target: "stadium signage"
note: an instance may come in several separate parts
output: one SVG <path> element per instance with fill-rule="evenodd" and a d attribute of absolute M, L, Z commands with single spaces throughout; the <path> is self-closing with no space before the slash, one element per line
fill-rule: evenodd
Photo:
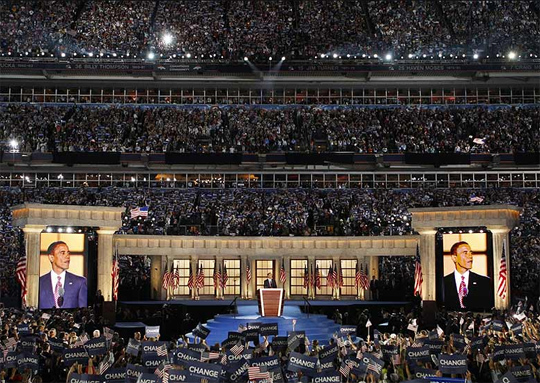
<path fill-rule="evenodd" d="M 439 361 L 439 369 L 442 373 L 447 374 L 457 374 L 466 373 L 468 368 L 467 367 L 467 357 L 463 355 L 459 355 L 441 355 Z"/>

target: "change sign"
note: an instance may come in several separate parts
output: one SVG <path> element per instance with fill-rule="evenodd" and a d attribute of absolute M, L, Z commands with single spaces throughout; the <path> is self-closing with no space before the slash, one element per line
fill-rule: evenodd
<path fill-rule="evenodd" d="M 70 366 L 74 364 L 75 362 L 83 364 L 87 364 L 88 360 L 89 357 L 87 351 L 82 347 L 78 347 L 80 348 L 66 349 L 63 352 L 64 365 L 69 367 Z"/>
<path fill-rule="evenodd" d="M 109 368 L 103 375 L 103 377 L 107 383 L 124 383 L 126 379 L 126 368 Z"/>
<path fill-rule="evenodd" d="M 279 358 L 276 356 L 271 356 L 267 357 L 252 359 L 250 363 L 251 366 L 263 366 L 268 368 L 269 369 L 275 368 L 280 366 Z"/>
<path fill-rule="evenodd" d="M 168 381 L 171 382 L 176 382 L 189 383 L 187 382 L 199 383 L 199 380 L 195 380 L 190 376 L 188 372 L 184 370 L 172 369 L 167 371 L 168 373 Z"/>
<path fill-rule="evenodd" d="M 316 369 L 317 359 L 316 357 L 312 357 L 295 352 L 291 352 L 289 357 L 289 361 L 287 369 L 289 371 L 294 371 L 296 372 L 301 371 L 305 375 L 314 377 L 317 373 Z"/>
<path fill-rule="evenodd" d="M 524 349 L 523 348 L 523 344 L 512 344 L 510 345 L 506 345 L 504 355 L 505 353 L 505 358 L 514 360 L 518 360 L 525 357 Z"/>
<path fill-rule="evenodd" d="M 217 382 L 221 374 L 222 365 L 202 363 L 193 361 L 190 364 L 187 369 L 189 373 L 192 377 L 202 379 L 206 379 L 211 382 Z"/>
<path fill-rule="evenodd" d="M 39 358 L 37 355 L 24 353 L 18 356 L 16 361 L 17 367 L 21 372 L 25 370 L 27 368 L 35 372 L 39 371 Z"/>
<path fill-rule="evenodd" d="M 325 347 L 319 352 L 319 358 L 321 362 L 326 361 L 333 361 L 337 356 L 338 352 L 338 348 L 337 344 L 333 344 Z"/>
<path fill-rule="evenodd" d="M 85 343 L 84 347 L 87 351 L 90 356 L 104 355 L 107 351 L 107 345 L 105 337 L 101 336 L 103 337 L 96 338 L 91 340 L 86 343 Z"/>
<path fill-rule="evenodd" d="M 249 362 L 245 359 L 241 359 L 240 361 L 233 364 L 229 367 L 227 371 L 228 379 L 233 383 L 241 381 L 243 377 L 247 374 L 249 366 Z"/>
<path fill-rule="evenodd" d="M 454 355 L 440 355 L 439 362 L 439 369 L 442 373 L 447 374 L 459 374 L 466 373 L 468 368 L 467 367 L 467 359 L 465 355 L 460 355 L 456 354 Z"/>
<path fill-rule="evenodd" d="M 160 378 L 156 375 L 152 373 L 147 373 L 145 372 L 140 375 L 137 381 L 137 383 L 161 383 L 161 382 Z"/>
<path fill-rule="evenodd" d="M 138 377 L 147 372 L 147 370 L 144 366 L 128 364 L 126 368 L 126 383 L 137 383 Z"/>
<path fill-rule="evenodd" d="M 181 365 L 186 365 L 190 363 L 192 361 L 197 361 L 197 362 L 201 361 L 201 353 L 196 351 L 184 348 L 182 349 L 177 349 L 174 354 L 174 359 L 176 364 Z"/>
<path fill-rule="evenodd" d="M 278 323 L 270 323 L 266 324 L 262 324 L 259 328 L 259 332 L 262 336 L 277 335 L 278 335 Z"/>
<path fill-rule="evenodd" d="M 88 374 L 77 374 L 73 373 L 70 377 L 68 383 L 105 383 L 104 377 L 100 375 Z"/>
<path fill-rule="evenodd" d="M 356 334 L 356 326 L 341 326 L 340 329 L 340 335 L 343 336 L 352 335 Z"/>
<path fill-rule="evenodd" d="M 316 375 L 312 380 L 312 383 L 341 383 L 341 376 L 339 372 L 335 371 L 334 372 L 330 372 L 325 374 L 320 375 Z"/>
<path fill-rule="evenodd" d="M 427 345 L 422 347 L 408 347 L 406 350 L 406 359 L 409 361 L 429 361 L 431 360 L 430 349 Z"/>

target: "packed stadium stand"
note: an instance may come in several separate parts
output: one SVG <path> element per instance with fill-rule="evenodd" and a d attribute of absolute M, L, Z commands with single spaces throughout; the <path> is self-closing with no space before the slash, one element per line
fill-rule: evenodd
<path fill-rule="evenodd" d="M 507 383 L 540 381 L 540 28 L 540 2 L 533 0 L 200 0 L 0 0 L 0 360 L 1 382 L 244 383 L 317 383 L 478 382 Z M 460 262 L 445 237 L 468 242 L 494 293 L 483 304 L 469 306 L 477 269 L 466 269 L 467 283 L 456 280 L 457 310 L 448 304 L 445 273 Z M 274 278 L 286 299 L 282 316 L 266 318 L 255 294 Z M 87 305 L 67 309 L 69 277 L 77 266 L 88 287 Z M 66 241 L 73 259 L 54 282 L 56 241 Z M 54 307 L 37 309 L 45 285 L 53 292 Z M 437 213 L 438 227 L 421 227 L 419 216 Z M 118 218 L 116 227 L 97 224 L 102 210 Z M 86 218 L 84 226 L 63 224 L 76 216 Z M 78 251 L 68 236 L 78 234 L 83 238 Z M 264 325 L 275 325 L 276 333 L 264 333 Z M 51 283 L 43 269 L 51 264 Z M 444 222 L 481 222 L 446 226 Z"/>

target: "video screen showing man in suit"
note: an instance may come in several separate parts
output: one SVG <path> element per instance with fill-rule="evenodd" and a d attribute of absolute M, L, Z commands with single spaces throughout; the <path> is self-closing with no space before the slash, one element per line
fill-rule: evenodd
<path fill-rule="evenodd" d="M 493 305 L 493 282 L 491 278 L 483 274 L 488 274 L 487 254 L 481 254 L 475 255 L 468 241 L 461 240 L 452 244 L 449 255 L 454 267 L 448 265 L 449 263 L 447 259 L 445 260 L 444 281 L 444 303 L 447 309 L 452 310 L 490 309 Z M 474 244 L 480 249 L 485 249 L 485 242 L 478 238 L 475 238 Z M 476 257 L 479 265 L 475 268 Z M 474 272 L 473 268 L 478 271 L 482 273 Z M 481 236 L 485 238 L 485 234 Z"/>
<path fill-rule="evenodd" d="M 87 282 L 85 277 L 76 275 L 67 271 L 70 267 L 71 259 L 71 254 L 68 244 L 61 240 L 51 242 L 46 251 L 48 260 L 50 263 L 50 271 L 41 276 L 39 282 L 39 309 L 63 308 L 68 309 L 87 306 Z"/>
<path fill-rule="evenodd" d="M 267 275 L 267 279 L 264 280 L 264 288 L 277 288 L 277 284 L 275 280 L 274 278 L 273 280 L 273 275 L 270 271 Z"/>

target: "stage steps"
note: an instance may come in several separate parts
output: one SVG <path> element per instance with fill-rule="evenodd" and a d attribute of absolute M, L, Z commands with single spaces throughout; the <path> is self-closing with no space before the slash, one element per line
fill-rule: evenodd
<path fill-rule="evenodd" d="M 305 331 L 310 341 L 317 339 L 320 344 L 327 344 L 332 335 L 339 330 L 339 326 L 329 319 L 324 315 L 310 314 L 309 316 L 301 311 L 299 306 L 284 306 L 283 317 L 260 317 L 258 313 L 258 309 L 257 305 L 243 305 L 238 307 L 238 314 L 217 315 L 212 319 L 203 325 L 211 330 L 206 342 L 210 345 L 221 342 L 226 339 L 229 331 L 237 331 L 239 325 L 245 325 L 250 322 L 278 323 L 279 332 L 279 336 L 286 336 L 288 331 L 293 331 L 293 318 L 297 321 L 295 327 L 295 331 Z M 187 337 L 193 340 L 193 334 L 188 332 Z"/>

